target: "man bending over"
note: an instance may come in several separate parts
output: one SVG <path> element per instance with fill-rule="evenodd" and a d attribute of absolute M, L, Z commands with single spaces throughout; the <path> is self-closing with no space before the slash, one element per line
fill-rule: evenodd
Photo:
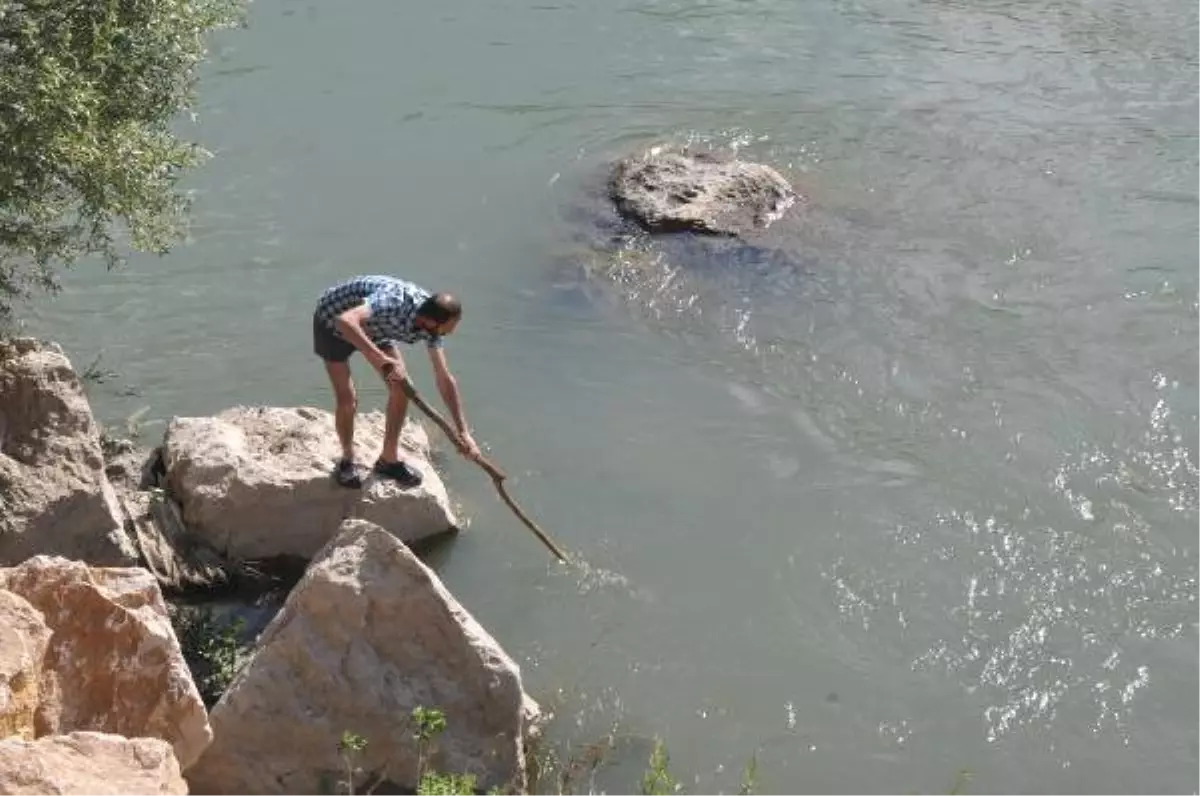
<path fill-rule="evenodd" d="M 328 288 L 319 299 L 313 317 L 314 352 L 323 360 L 336 398 L 336 428 L 343 453 L 333 472 L 336 481 L 344 487 L 361 488 L 362 480 L 355 463 L 354 434 L 357 401 L 348 361 L 356 348 L 383 377 L 389 387 L 383 447 L 373 469 L 377 474 L 392 478 L 408 489 L 421 484 L 420 472 L 400 457 L 398 443 L 409 401 L 401 386 L 408 373 L 398 345 L 425 341 L 439 391 L 457 427 L 459 452 L 471 459 L 481 454 L 469 431 L 455 378 L 448 369 L 442 339 L 453 332 L 462 315 L 460 301 L 446 293 L 432 294 L 414 284 L 389 276 L 360 276 Z"/>

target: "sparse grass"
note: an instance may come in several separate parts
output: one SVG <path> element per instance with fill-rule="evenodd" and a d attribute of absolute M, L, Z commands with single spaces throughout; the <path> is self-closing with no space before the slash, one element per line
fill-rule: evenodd
<path fill-rule="evenodd" d="M 649 760 L 649 767 L 643 776 L 640 792 L 645 796 L 665 796 L 675 793 L 680 790 L 680 785 L 669 771 L 669 755 L 661 739 L 656 738 L 654 747 Z"/>
<path fill-rule="evenodd" d="M 471 774 L 445 774 L 427 769 L 428 761 L 438 738 L 446 727 L 445 715 L 440 709 L 417 706 L 412 712 L 410 718 L 413 728 L 411 736 L 416 746 L 417 756 L 416 776 L 417 780 L 416 793 L 440 796 L 444 794 L 476 794 L 476 776 Z M 338 783 L 337 793 L 352 795 L 356 793 L 356 781 L 366 773 L 358 763 L 369 742 L 367 738 L 348 730 L 343 733 L 338 745 L 338 754 L 342 764 L 342 779 Z M 374 783 L 363 792 L 369 794 L 388 778 L 386 769 L 373 775 Z"/>
<path fill-rule="evenodd" d="M 169 612 L 184 655 L 205 705 L 211 709 L 231 683 L 240 669 L 242 662 L 239 650 L 239 636 L 244 627 L 244 620 L 239 617 L 229 623 L 219 623 L 210 607 L 179 606 L 169 605 Z"/>
<path fill-rule="evenodd" d="M 115 371 L 106 368 L 101 365 L 103 354 L 99 353 L 79 374 L 80 380 L 85 383 L 103 384 L 114 379 L 119 378 L 119 374 Z"/>
<path fill-rule="evenodd" d="M 143 406 L 128 416 L 125 421 L 125 430 L 128 437 L 133 440 L 139 440 L 142 434 L 144 422 L 143 418 L 150 410 L 150 406 Z"/>
<path fill-rule="evenodd" d="M 103 353 L 98 353 L 84 369 L 78 372 L 78 377 L 83 385 L 106 385 L 121 378 L 121 374 L 102 365 Z M 140 395 L 140 389 L 130 386 L 126 386 L 115 390 L 117 394 L 126 397 L 132 397 Z"/>
<path fill-rule="evenodd" d="M 955 780 L 949 792 L 950 796 L 959 796 L 959 794 L 964 794 L 973 776 L 972 772 L 964 768 L 958 772 Z"/>
<path fill-rule="evenodd" d="M 343 734 L 338 745 L 338 753 L 343 765 L 344 779 L 338 783 L 338 793 L 355 794 L 355 777 L 363 771 L 357 764 L 359 756 L 365 751 L 368 743 L 367 739 L 362 736 L 347 730 Z"/>
<path fill-rule="evenodd" d="M 615 723 L 599 741 L 583 745 L 578 751 L 573 750 L 569 741 L 563 750 L 550 744 L 541 736 L 527 744 L 525 752 L 525 766 L 527 774 L 529 793 L 573 794 L 580 788 L 587 788 L 581 792 L 596 793 L 596 774 L 616 747 L 619 739 L 618 727 Z"/>
<path fill-rule="evenodd" d="M 488 794 L 519 793 L 543 793 L 542 785 L 552 785 L 556 794 L 576 793 L 574 786 L 582 783 L 583 775 L 587 776 L 587 794 L 596 794 L 594 774 L 609 753 L 617 747 L 616 727 L 600 741 L 585 745 L 578 755 L 566 754 L 564 759 L 552 748 L 539 745 L 527 751 L 529 789 L 524 791 L 509 786 L 489 788 Z M 420 796 L 435 796 L 483 793 L 474 774 L 439 772 L 428 767 L 439 737 L 447 728 L 446 716 L 441 709 L 418 706 L 411 713 L 411 737 L 416 745 L 417 760 L 415 792 Z M 670 770 L 670 756 L 662 739 L 656 737 L 637 792 L 645 796 L 669 796 L 683 792 L 683 785 Z M 346 730 L 337 746 L 343 768 L 337 794 L 354 794 L 356 781 L 366 773 L 357 763 L 368 744 L 367 738 Z M 745 762 L 737 792 L 743 796 L 756 793 L 759 786 L 759 749 Z M 949 793 L 953 796 L 964 793 L 973 776 L 970 770 L 959 771 Z M 386 780 L 386 770 L 375 775 L 373 785 L 362 792 L 369 795 Z M 625 786 L 619 786 L 617 792 L 635 792 Z"/>
<path fill-rule="evenodd" d="M 744 767 L 739 792 L 742 796 L 755 793 L 758 786 L 757 767 L 758 767 L 757 752 L 750 757 Z"/>
<path fill-rule="evenodd" d="M 957 772 L 954 781 L 947 793 L 951 796 L 957 796 L 966 792 L 966 788 L 970 781 L 973 777 L 973 773 L 967 769 L 962 769 Z M 919 796 L 921 791 L 914 789 L 910 789 L 905 792 L 908 796 Z"/>

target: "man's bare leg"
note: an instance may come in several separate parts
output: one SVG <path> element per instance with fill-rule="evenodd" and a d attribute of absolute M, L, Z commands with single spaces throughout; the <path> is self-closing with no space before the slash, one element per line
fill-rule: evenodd
<path fill-rule="evenodd" d="M 385 462 L 395 462 L 399 460 L 398 442 L 405 420 L 409 401 L 407 396 L 399 385 L 389 385 L 388 399 L 385 417 L 385 425 L 383 445 L 380 458 Z"/>
<path fill-rule="evenodd" d="M 376 472 L 394 479 L 407 489 L 417 486 L 422 482 L 421 472 L 399 456 L 399 441 L 406 417 L 409 401 L 407 396 L 399 385 L 388 384 L 388 399 L 385 416 L 384 440 L 380 456 L 375 468 Z M 389 352 L 395 359 L 400 359 L 400 353 L 393 348 Z"/>
<path fill-rule="evenodd" d="M 338 480 L 343 481 L 343 485 L 352 486 L 355 479 L 348 477 L 353 474 L 354 452 L 354 416 L 359 407 L 358 395 L 354 394 L 354 382 L 350 375 L 350 367 L 348 363 L 325 363 L 325 372 L 329 374 L 329 381 L 334 389 L 334 426 L 337 431 L 337 441 L 342 444 L 342 460 L 338 465 Z M 350 466 L 348 474 L 343 474 L 341 470 Z"/>

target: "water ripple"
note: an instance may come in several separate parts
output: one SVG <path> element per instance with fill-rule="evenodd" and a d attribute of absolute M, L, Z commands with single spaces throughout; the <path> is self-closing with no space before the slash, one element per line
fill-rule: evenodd
<path fill-rule="evenodd" d="M 1156 373 L 1152 383 L 1158 394 L 1139 437 L 1131 445 L 1089 446 L 1064 458 L 1047 485 L 1068 509 L 1064 515 L 1030 507 L 997 507 L 985 514 L 955 509 L 939 513 L 929 522 L 897 526 L 890 539 L 895 566 L 863 572 L 841 559 L 825 572 L 842 618 L 871 633 L 929 640 L 911 662 L 912 670 L 951 676 L 984 702 L 981 717 L 989 743 L 1021 729 L 1051 726 L 1065 710 L 1088 717 L 1083 722 L 1092 734 L 1114 732 L 1128 744 L 1131 711 L 1154 680 L 1155 668 L 1174 654 L 1163 646 L 1194 638 L 1197 597 L 1196 525 L 1198 468 L 1171 411 L 1173 382 Z M 904 571 L 933 565 L 954 573 L 942 581 Z M 1162 523 L 1164 506 L 1183 522 Z"/>

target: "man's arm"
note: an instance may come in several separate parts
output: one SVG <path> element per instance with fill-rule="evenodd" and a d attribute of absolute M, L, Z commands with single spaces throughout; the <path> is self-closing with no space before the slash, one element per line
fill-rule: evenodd
<path fill-rule="evenodd" d="M 386 353 L 375 344 L 364 331 L 362 324 L 370 315 L 370 307 L 363 303 L 339 315 L 335 320 L 335 325 L 344 338 L 362 352 L 370 364 L 378 370 L 387 362 L 396 362 L 394 373 L 400 378 L 406 375 L 404 363 L 398 356 L 394 358 Z"/>
<path fill-rule="evenodd" d="M 443 348 L 428 348 L 429 354 L 433 367 L 437 388 L 444 402 L 451 414 L 457 430 L 460 434 L 469 435 L 470 431 L 467 422 L 456 380 L 448 367 Z"/>

